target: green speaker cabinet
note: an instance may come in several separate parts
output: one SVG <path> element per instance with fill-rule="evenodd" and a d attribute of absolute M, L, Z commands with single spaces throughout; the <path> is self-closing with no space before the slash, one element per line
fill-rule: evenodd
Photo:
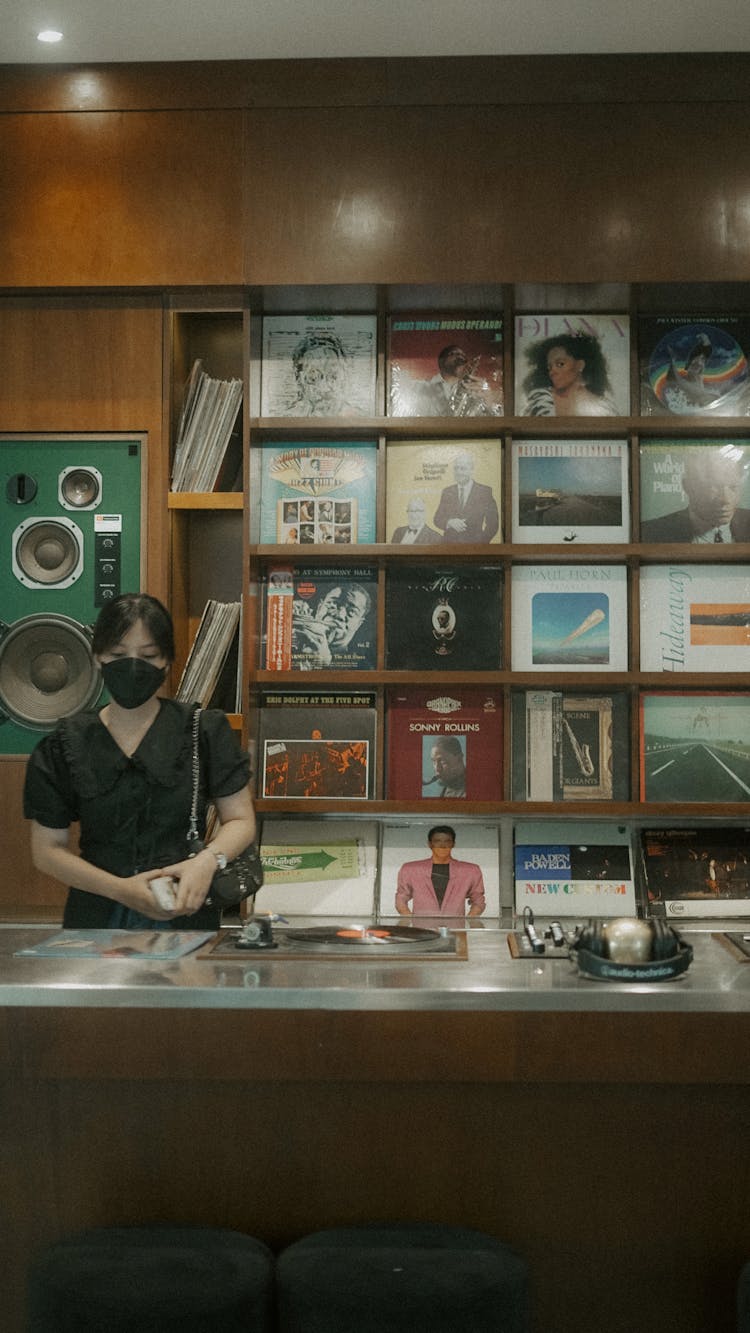
<path fill-rule="evenodd" d="M 141 591 L 145 564 L 145 436 L 133 434 L 90 436 L 0 436 L 0 754 L 26 754 L 58 720 L 96 702 L 101 692 L 100 675 L 90 651 L 90 630 L 101 606 L 121 592 Z"/>

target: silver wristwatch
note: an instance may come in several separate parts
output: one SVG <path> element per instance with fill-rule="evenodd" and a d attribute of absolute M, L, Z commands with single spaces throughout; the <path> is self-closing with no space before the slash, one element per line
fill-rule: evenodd
<path fill-rule="evenodd" d="M 210 846 L 206 849 L 209 850 L 216 859 L 218 870 L 222 871 L 227 868 L 228 859 L 226 854 Z"/>

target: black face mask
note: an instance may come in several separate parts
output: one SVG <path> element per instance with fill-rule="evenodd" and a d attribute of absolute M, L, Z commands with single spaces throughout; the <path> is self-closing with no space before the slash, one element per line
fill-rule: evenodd
<path fill-rule="evenodd" d="M 117 704 L 126 709 L 134 709 L 145 703 L 156 693 L 166 676 L 166 668 L 158 667 L 145 660 L 132 657 L 122 657 L 103 664 L 101 670 L 103 681 L 112 698 Z"/>

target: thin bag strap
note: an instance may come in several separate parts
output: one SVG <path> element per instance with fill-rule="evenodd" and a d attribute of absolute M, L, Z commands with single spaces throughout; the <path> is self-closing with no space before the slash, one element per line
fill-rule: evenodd
<path fill-rule="evenodd" d="M 192 725 L 192 797 L 187 840 L 191 855 L 202 849 L 202 846 L 197 827 L 197 813 L 199 786 L 199 736 L 201 707 L 196 705 L 193 712 Z"/>

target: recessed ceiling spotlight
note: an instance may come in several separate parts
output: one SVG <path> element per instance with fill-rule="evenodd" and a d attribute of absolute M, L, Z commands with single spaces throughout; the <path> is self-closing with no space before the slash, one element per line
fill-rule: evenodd
<path fill-rule="evenodd" d="M 40 42 L 49 43 L 57 43 L 63 39 L 63 33 L 57 30 L 51 29 L 46 29 L 41 31 L 37 34 L 37 38 Z"/>

